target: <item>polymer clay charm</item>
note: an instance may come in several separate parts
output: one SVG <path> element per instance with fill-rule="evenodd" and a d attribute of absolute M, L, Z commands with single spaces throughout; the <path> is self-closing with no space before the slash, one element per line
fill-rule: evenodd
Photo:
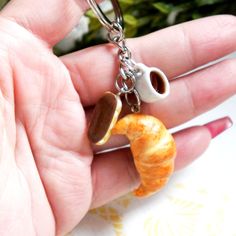
<path fill-rule="evenodd" d="M 153 67 L 148 67 L 143 64 L 139 63 L 135 65 L 135 69 L 138 71 L 136 79 L 136 83 L 135 87 L 138 92 L 140 96 L 141 100 L 147 103 L 152 103 L 164 99 L 169 95 L 170 91 L 170 87 L 169 82 L 166 76 L 160 69 Z"/>
<path fill-rule="evenodd" d="M 140 186 L 133 192 L 135 196 L 140 197 L 149 196 L 160 190 L 164 186 L 165 186 L 174 170 L 174 161 L 176 153 L 176 148 L 174 140 L 171 134 L 167 130 L 161 121 L 152 116 L 140 114 L 130 114 L 120 119 L 112 130 L 113 135 L 117 134 L 126 135 L 130 141 L 131 151 L 133 155 L 135 165 L 140 176 L 141 182 Z"/>
<path fill-rule="evenodd" d="M 141 101 L 148 103 L 156 102 L 167 97 L 170 91 L 170 88 L 168 80 L 164 73 L 159 69 L 154 67 L 148 67 L 143 64 L 135 62 L 132 58 L 131 52 L 126 45 L 123 27 L 123 20 L 120 7 L 117 0 L 111 0 L 112 5 L 115 13 L 115 20 L 111 21 L 102 11 L 95 0 L 88 0 L 88 2 L 101 23 L 108 31 L 108 40 L 114 45 L 118 47 L 118 56 L 120 64 L 118 76 L 115 81 L 115 87 L 118 91 L 116 95 L 110 92 L 108 92 L 100 99 L 95 108 L 89 127 L 88 135 L 92 143 L 99 145 L 105 144 L 112 135 L 126 135 L 130 141 L 131 150 L 136 168 L 140 176 L 141 182 L 140 186 L 133 192 L 135 196 L 141 197 L 148 196 L 160 190 L 168 182 L 169 178 L 173 171 L 174 167 L 174 160 L 176 153 L 176 148 L 174 140 L 172 136 L 158 119 L 152 116 L 140 114 L 141 108 Z M 132 113 L 118 120 L 119 115 L 122 107 L 121 96 L 123 96 Z"/>
<path fill-rule="evenodd" d="M 111 134 L 112 129 L 116 123 L 122 107 L 122 103 L 119 96 L 114 94 L 110 92 L 106 92 L 102 98 L 100 98 L 100 99 L 96 105 L 90 122 L 88 134 L 89 138 L 94 144 L 98 145 L 102 145 L 107 142 Z"/>

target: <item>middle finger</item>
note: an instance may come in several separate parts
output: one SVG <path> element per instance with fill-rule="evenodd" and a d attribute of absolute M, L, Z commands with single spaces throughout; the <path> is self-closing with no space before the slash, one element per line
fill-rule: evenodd
<path fill-rule="evenodd" d="M 175 80 L 171 82 L 171 91 L 170 96 L 163 101 L 151 104 L 143 104 L 142 109 L 141 109 L 143 113 L 155 116 L 163 122 L 167 128 L 171 128 L 181 124 L 211 109 L 236 93 L 236 71 L 235 67 L 236 63 L 236 59 L 228 59 L 205 69 Z M 100 151 L 109 148 L 117 147 L 126 144 L 127 140 L 121 137 L 112 137 L 107 144 L 101 147 L 95 147 L 95 151 Z M 91 108 L 87 113 L 88 121 L 92 112 Z"/>

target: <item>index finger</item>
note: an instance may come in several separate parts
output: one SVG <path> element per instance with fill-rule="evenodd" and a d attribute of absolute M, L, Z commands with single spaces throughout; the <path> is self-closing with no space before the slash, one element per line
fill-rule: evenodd
<path fill-rule="evenodd" d="M 72 29 L 78 23 L 80 18 L 88 7 L 87 1 L 83 0 L 42 0 L 38 1 L 32 0 L 11 0 L 7 5 L 1 12 L 0 16 L 13 20 L 27 29 L 46 42 L 51 46 L 53 46 L 59 41 L 63 39 Z"/>
<path fill-rule="evenodd" d="M 128 46 L 132 51 L 134 60 L 150 66 L 159 67 L 166 75 L 170 80 L 197 67 L 221 57 L 236 50 L 236 17 L 228 15 L 220 15 L 218 16 L 208 17 L 184 23 L 164 29 L 154 33 L 135 39 L 127 40 Z M 69 69 L 73 83 L 80 96 L 84 106 L 90 106 L 95 104 L 105 91 L 113 91 L 115 79 L 118 72 L 118 61 L 116 53 L 111 46 L 106 44 L 90 48 L 62 57 L 62 60 Z"/>

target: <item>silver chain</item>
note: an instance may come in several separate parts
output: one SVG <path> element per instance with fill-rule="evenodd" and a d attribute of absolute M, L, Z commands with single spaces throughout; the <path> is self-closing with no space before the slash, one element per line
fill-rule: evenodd
<path fill-rule="evenodd" d="M 119 73 L 116 79 L 115 86 L 118 91 L 119 96 L 120 95 L 125 95 L 125 99 L 127 103 L 130 107 L 131 111 L 135 113 L 140 112 L 141 102 L 139 94 L 137 90 L 135 89 L 136 79 L 135 63 L 132 59 L 132 54 L 126 44 L 124 33 L 122 26 L 118 23 L 116 22 L 112 22 L 113 27 L 108 32 L 108 40 L 113 44 L 118 47 L 118 56 L 120 64 Z M 131 100 L 131 97 L 133 97 L 133 100 Z"/>
<path fill-rule="evenodd" d="M 101 23 L 108 31 L 108 40 L 115 45 L 118 49 L 118 56 L 120 64 L 119 74 L 116 79 L 115 86 L 118 91 L 118 95 L 124 95 L 127 103 L 130 107 L 132 112 L 140 112 L 141 102 L 140 96 L 138 92 L 135 88 L 137 75 L 139 72 L 135 70 L 135 63 L 132 59 L 132 55 L 130 50 L 126 45 L 125 37 L 123 27 L 123 19 L 121 10 L 119 4 L 117 0 L 111 0 L 111 1 L 115 15 L 115 20 L 111 21 L 102 10 L 97 3 L 96 0 L 87 0 L 91 8 L 96 15 L 98 19 Z"/>

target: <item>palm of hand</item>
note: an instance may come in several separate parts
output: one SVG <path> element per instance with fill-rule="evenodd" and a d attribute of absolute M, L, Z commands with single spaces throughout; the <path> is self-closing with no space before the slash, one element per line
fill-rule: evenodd
<path fill-rule="evenodd" d="M 83 217 L 91 206 L 97 207 L 122 195 L 135 188 L 140 183 L 129 148 L 94 156 L 86 135 L 86 117 L 91 111 L 87 108 L 94 106 L 105 91 L 114 89 L 114 78 L 117 73 L 117 65 L 108 45 L 103 45 L 65 56 L 62 61 L 53 55 L 51 47 L 65 36 L 75 25 L 87 6 L 85 1 L 73 0 L 69 1 L 49 0 L 45 9 L 46 2 L 29 0 L 13 1 L 1 12 L 0 25 L 0 194 L 0 235 L 63 235 L 71 230 Z M 138 62 L 162 68 L 170 79 L 172 94 L 163 102 L 151 104 L 143 104 L 142 111 L 162 120 L 168 128 L 177 126 L 214 107 L 236 93 L 235 60 L 229 60 L 174 80 L 178 76 L 236 50 L 235 39 L 235 16 L 216 16 L 182 24 L 136 39 L 127 41 Z M 173 134 L 177 145 L 177 151 L 175 170 L 185 167 L 202 154 L 220 129 L 229 127 L 229 118 L 210 123 L 210 128 L 205 126 L 189 127 Z M 120 137 L 113 137 L 108 144 L 97 150 L 105 150 L 111 147 L 116 148 L 128 142 Z M 99 62 L 92 65 L 94 70 L 90 70 L 90 60 L 96 57 Z M 94 75 L 99 83 L 94 85 L 93 81 Z M 79 73 L 82 78 L 77 78 Z M 82 106 L 86 107 L 86 113 Z"/>
<path fill-rule="evenodd" d="M 62 224 L 75 224 L 71 222 L 64 222 L 66 212 L 77 214 L 77 219 L 81 219 L 89 209 L 92 197 L 92 181 L 90 168 L 93 156 L 92 151 L 86 136 L 86 124 L 85 115 L 79 96 L 75 90 L 68 72 L 62 62 L 54 56 L 50 49 L 34 36 L 13 22 L 7 22 L 6 27 L 1 30 L 0 36 L 2 40 L 0 62 L 1 60 L 0 85 L 1 89 L 0 100 L 1 117 L 0 127 L 2 140 L 0 145 L 5 147 L 4 154 L 1 149 L 1 156 L 7 155 L 8 159 L 0 158 L 1 162 L 0 181 L 1 203 L 0 207 L 2 211 L 12 211 L 11 218 L 4 218 L 6 222 L 17 222 L 21 225 L 19 235 L 32 235 L 36 232 L 41 232 L 41 235 L 54 235 L 55 228 L 54 215 L 57 216 L 57 228 Z M 74 207 L 80 205 L 80 212 L 73 212 Z M 38 228 L 34 228 L 33 221 L 37 221 Z M 22 216 L 21 220 L 12 218 L 12 216 L 18 217 Z"/>

